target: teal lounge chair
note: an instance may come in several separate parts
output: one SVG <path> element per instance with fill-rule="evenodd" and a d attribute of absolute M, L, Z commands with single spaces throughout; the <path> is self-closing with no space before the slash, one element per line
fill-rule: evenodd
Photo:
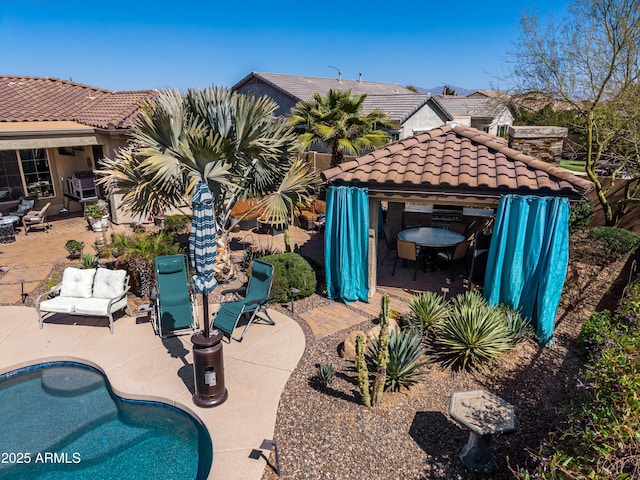
<path fill-rule="evenodd" d="M 255 322 L 261 321 L 266 324 L 276 325 L 267 312 L 267 305 L 273 277 L 274 265 L 258 260 L 254 260 L 249 281 L 246 288 L 233 289 L 222 291 L 223 302 L 213 321 L 212 329 L 221 330 L 229 343 L 241 317 L 250 317 L 240 337 L 234 339 L 240 342 L 250 325 Z M 232 300 L 224 302 L 224 298 L 229 295 Z M 258 317 L 258 313 L 263 313 L 267 318 Z"/>
<path fill-rule="evenodd" d="M 149 308 L 151 314 L 154 330 L 163 338 L 168 336 L 186 332 L 195 332 L 198 327 L 197 316 L 195 312 L 195 298 L 190 289 L 186 256 L 182 255 L 157 256 L 154 261 L 156 283 L 156 287 L 151 295 L 151 304 Z"/>

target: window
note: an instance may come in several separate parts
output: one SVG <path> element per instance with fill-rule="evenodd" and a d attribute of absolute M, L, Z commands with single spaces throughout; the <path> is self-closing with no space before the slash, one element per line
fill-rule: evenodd
<path fill-rule="evenodd" d="M 14 200 L 24 196 L 23 184 L 18 163 L 17 156 L 15 151 L 0 151 L 0 202 Z"/>
<path fill-rule="evenodd" d="M 507 136 L 507 130 L 508 126 L 506 125 L 499 125 L 497 130 L 497 134 L 499 137 L 506 138 Z"/>
<path fill-rule="evenodd" d="M 16 151 L 12 150 L 0 151 L 0 202 L 15 200 L 26 195 L 42 198 L 55 196 L 50 167 L 45 149 L 28 149 Z"/>
<path fill-rule="evenodd" d="M 28 195 L 40 198 L 52 197 L 55 195 L 53 187 L 52 178 L 46 151 L 45 149 L 29 149 L 19 151 L 25 183 L 27 188 Z"/>

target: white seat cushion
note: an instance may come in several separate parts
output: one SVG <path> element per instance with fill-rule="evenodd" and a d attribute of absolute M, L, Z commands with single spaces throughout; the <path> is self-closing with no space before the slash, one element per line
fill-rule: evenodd
<path fill-rule="evenodd" d="M 99 298 L 92 298 L 90 299 L 78 299 L 74 311 L 77 314 L 81 314 L 103 316 L 107 316 L 109 312 L 107 310 L 109 299 Z M 113 313 L 127 306 L 127 299 L 124 298 L 112 304 L 111 313 Z"/>
<path fill-rule="evenodd" d="M 81 300 L 77 298 L 71 297 L 64 297 L 58 296 L 40 303 L 40 310 L 43 311 L 58 313 L 73 313 L 75 305 Z"/>
<path fill-rule="evenodd" d="M 104 298 L 108 299 L 117 297 L 125 291 L 126 287 L 125 283 L 126 275 L 126 270 L 111 270 L 103 268 L 98 268 L 95 276 L 92 296 L 95 298 Z"/>
<path fill-rule="evenodd" d="M 75 307 L 75 313 L 79 313 L 83 314 L 104 316 L 108 314 L 107 307 L 109 300 L 102 298 L 93 298 L 87 299 L 77 300 Z"/>
<path fill-rule="evenodd" d="M 63 297 L 90 298 L 92 295 L 93 283 L 96 272 L 96 269 L 80 269 L 72 267 L 68 267 L 64 271 L 60 294 Z"/>

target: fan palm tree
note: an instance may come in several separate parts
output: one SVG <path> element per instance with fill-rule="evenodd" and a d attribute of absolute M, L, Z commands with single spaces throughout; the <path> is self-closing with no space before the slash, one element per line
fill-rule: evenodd
<path fill-rule="evenodd" d="M 188 205 L 196 184 L 201 181 L 207 181 L 213 195 L 218 237 L 217 276 L 219 281 L 228 280 L 236 274 L 227 248 L 229 232 L 238 220 L 230 219 L 233 206 L 240 198 L 261 198 L 256 207 L 274 224 L 287 225 L 292 222 L 294 207 L 300 203 L 309 203 L 313 191 L 319 184 L 319 178 L 309 165 L 295 159 L 295 135 L 292 128 L 274 118 L 273 114 L 278 105 L 268 98 L 239 95 L 226 88 L 210 87 L 204 90 L 190 89 L 184 96 L 174 90 L 161 91 L 155 98 L 142 104 L 139 115 L 131 131 L 132 141 L 127 147 L 119 150 L 114 158 L 101 161 L 98 181 L 110 192 L 123 193 L 123 207 L 132 213 L 143 215 L 169 207 L 179 208 Z"/>
<path fill-rule="evenodd" d="M 364 150 L 378 148 L 390 140 L 389 134 L 378 128 L 398 129 L 399 125 L 393 121 L 380 109 L 375 109 L 368 113 L 364 113 L 363 104 L 366 94 L 352 96 L 351 90 L 344 91 L 331 89 L 326 96 L 315 93 L 312 100 L 299 102 L 292 111 L 288 121 L 291 126 L 304 129 L 304 133 L 298 137 L 304 150 L 313 145 L 327 145 L 331 151 L 331 167 L 341 164 L 345 153 L 359 156 Z"/>

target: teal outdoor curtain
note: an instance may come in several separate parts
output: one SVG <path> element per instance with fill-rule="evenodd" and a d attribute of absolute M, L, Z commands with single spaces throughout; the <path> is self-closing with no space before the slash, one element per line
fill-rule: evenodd
<path fill-rule="evenodd" d="M 325 269 L 328 297 L 333 300 L 340 299 L 346 303 L 359 300 L 368 302 L 368 232 L 369 228 L 368 195 L 367 189 L 353 187 L 342 186 L 338 187 L 330 187 L 327 192 L 327 206 L 324 243 L 325 255 Z"/>
<path fill-rule="evenodd" d="M 491 305 L 501 303 L 516 310 L 520 309 L 523 316 L 531 319 L 535 327 L 538 341 L 542 346 L 552 342 L 556 315 L 568 265 L 568 233 L 569 203 L 566 198 L 507 195 L 501 198 L 496 216 L 485 275 L 484 296 Z"/>

